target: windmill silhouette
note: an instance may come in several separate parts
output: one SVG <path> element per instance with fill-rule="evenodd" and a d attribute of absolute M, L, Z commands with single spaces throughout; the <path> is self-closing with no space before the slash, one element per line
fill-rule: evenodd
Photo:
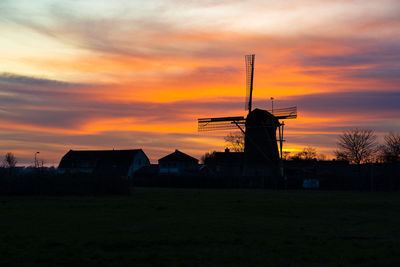
<path fill-rule="evenodd" d="M 205 118 L 198 119 L 198 132 L 225 130 L 229 130 L 237 128 L 244 134 L 245 140 L 244 158 L 248 166 L 254 163 L 260 163 L 278 166 L 282 159 L 283 155 L 283 147 L 284 119 L 297 119 L 297 106 L 292 107 L 268 110 L 257 109 L 252 109 L 253 86 L 254 74 L 254 68 L 255 54 L 245 56 L 246 70 L 246 97 L 245 104 L 248 111 L 246 118 L 244 116 Z M 276 136 L 277 128 L 279 131 L 279 136 L 277 140 Z"/>

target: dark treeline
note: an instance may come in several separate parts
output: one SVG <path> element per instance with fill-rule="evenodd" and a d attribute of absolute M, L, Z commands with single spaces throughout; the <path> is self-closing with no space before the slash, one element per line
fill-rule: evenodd
<path fill-rule="evenodd" d="M 133 182 L 133 186 L 156 187 L 172 187 L 195 188 L 255 188 L 278 189 L 303 189 L 304 180 L 311 179 L 319 180 L 319 190 L 348 190 L 371 191 L 400 191 L 400 163 L 376 163 L 357 165 L 339 161 L 296 160 L 284 161 L 285 169 L 285 178 L 268 176 L 209 176 L 205 175 L 189 176 L 181 176 L 149 174 L 136 176 Z"/>
<path fill-rule="evenodd" d="M 348 190 L 371 191 L 400 191 L 400 163 L 375 163 L 355 165 L 347 162 L 333 161 L 287 161 L 285 167 L 287 179 L 287 188 L 292 189 L 301 188 L 302 184 L 305 179 L 314 179 L 319 181 L 319 189 L 324 190 Z"/>
<path fill-rule="evenodd" d="M 302 160 L 296 161 L 284 161 L 285 169 L 285 177 L 261 176 L 212 176 L 201 174 L 188 176 L 158 175 L 158 173 L 137 175 L 130 182 L 127 178 L 110 175 L 97 175 L 81 173 L 73 174 L 58 174 L 54 172 L 43 171 L 39 169 L 35 172 L 20 174 L 13 173 L 11 169 L 0 168 L 0 195 L 19 195 L 23 196 L 34 195 L 62 196 L 67 195 L 87 196 L 110 195 L 124 195 L 129 194 L 131 186 L 156 187 L 195 188 L 254 188 L 277 189 L 288 189 L 292 190 L 303 189 L 304 180 L 311 179 L 319 180 L 319 190 L 346 190 L 369 191 L 400 191 L 400 163 L 376 163 L 356 165 L 345 162 L 333 161 Z"/>
<path fill-rule="evenodd" d="M 61 196 L 66 195 L 89 196 L 106 195 L 124 195 L 129 194 L 129 184 L 127 179 L 120 177 L 109 175 L 97 175 L 80 173 L 78 174 L 59 174 L 52 172 L 40 170 L 40 168 L 33 172 L 21 174 L 13 173 L 13 169 L 0 169 L 0 195 L 19 195 L 21 196 L 36 195 Z"/>

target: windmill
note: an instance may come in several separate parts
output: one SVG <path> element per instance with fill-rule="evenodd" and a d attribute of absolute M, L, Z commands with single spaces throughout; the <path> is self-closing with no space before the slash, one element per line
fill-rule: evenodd
<path fill-rule="evenodd" d="M 252 163 L 256 162 L 278 166 L 283 156 L 283 133 L 285 124 L 283 120 L 288 119 L 293 119 L 297 118 L 297 106 L 287 108 L 275 109 L 269 111 L 260 109 L 252 109 L 253 86 L 254 74 L 254 68 L 255 54 L 245 56 L 246 70 L 246 98 L 245 103 L 248 113 L 246 117 L 242 116 L 207 118 L 202 118 L 198 119 L 198 132 L 238 129 L 244 134 L 245 140 L 245 144 L 244 157 L 247 165 L 251 165 Z M 277 129 L 279 130 L 279 139 L 275 138 Z"/>

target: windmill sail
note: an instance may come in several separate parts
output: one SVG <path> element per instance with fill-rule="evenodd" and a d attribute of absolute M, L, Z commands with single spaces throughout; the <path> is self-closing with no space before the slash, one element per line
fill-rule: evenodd
<path fill-rule="evenodd" d="M 297 107 L 295 106 L 292 107 L 284 108 L 269 110 L 268 111 L 278 119 L 296 119 L 297 117 Z"/>
<path fill-rule="evenodd" d="M 209 131 L 220 130 L 224 130 L 237 129 L 238 127 L 239 126 L 244 127 L 245 123 L 245 118 L 242 116 L 238 116 L 236 117 L 230 117 L 208 118 L 202 118 L 198 119 L 198 131 L 200 132 Z"/>
<path fill-rule="evenodd" d="M 250 113 L 252 109 L 252 93 L 253 89 L 254 71 L 254 65 L 255 55 L 253 54 L 251 55 L 247 55 L 245 56 L 246 70 L 246 98 L 245 102 L 246 106 L 245 109 Z"/>

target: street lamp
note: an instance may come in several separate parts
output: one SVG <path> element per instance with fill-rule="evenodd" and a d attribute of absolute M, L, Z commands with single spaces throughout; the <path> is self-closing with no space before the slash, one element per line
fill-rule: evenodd
<path fill-rule="evenodd" d="M 274 112 L 274 98 L 272 97 L 270 98 L 272 105 L 272 115 Z"/>
<path fill-rule="evenodd" d="M 37 158 L 37 154 L 41 153 L 40 152 L 36 152 L 35 155 L 35 168 L 39 167 L 38 166 Z"/>

